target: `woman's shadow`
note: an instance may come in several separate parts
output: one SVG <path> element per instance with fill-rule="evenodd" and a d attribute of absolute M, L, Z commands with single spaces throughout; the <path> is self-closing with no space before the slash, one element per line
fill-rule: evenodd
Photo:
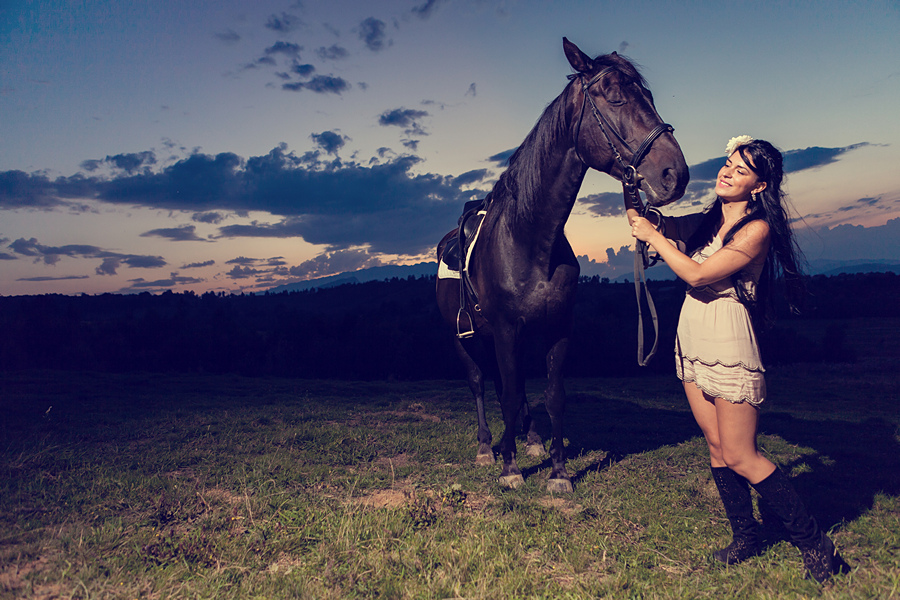
<path fill-rule="evenodd" d="M 861 422 L 837 420 L 814 420 L 798 418 L 783 412 L 765 412 L 760 419 L 760 434 L 778 436 L 791 444 L 809 448 L 815 452 L 802 455 L 790 463 L 781 465 L 821 526 L 826 531 L 843 522 L 855 520 L 873 506 L 877 494 L 900 495 L 900 443 L 897 436 L 897 426 L 885 420 L 871 419 Z M 569 394 L 566 412 L 566 436 L 570 439 L 567 454 L 572 457 L 602 450 L 606 455 L 574 472 L 572 482 L 577 486 L 587 473 L 597 471 L 627 456 L 685 442 L 702 434 L 689 411 L 646 408 L 624 400 L 607 398 L 598 393 Z M 765 509 L 761 506 L 766 538 L 775 542 L 786 535 L 779 526 L 772 526 Z M 549 431 L 549 419 L 541 404 L 531 411 L 543 436 Z M 549 460 L 523 470 L 526 477 L 549 467 Z"/>

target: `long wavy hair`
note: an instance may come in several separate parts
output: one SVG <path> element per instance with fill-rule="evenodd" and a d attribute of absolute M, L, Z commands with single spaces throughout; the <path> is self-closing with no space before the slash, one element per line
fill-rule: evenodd
<path fill-rule="evenodd" d="M 729 230 L 723 240 L 723 246 L 728 244 L 741 229 L 754 220 L 761 219 L 768 223 L 770 234 L 770 245 L 758 285 L 755 299 L 749 296 L 742 285 L 738 285 L 738 272 L 731 276 L 738 298 L 748 309 L 757 329 L 765 329 L 771 326 L 774 319 L 773 299 L 775 286 L 782 283 L 789 308 L 793 313 L 798 313 L 806 293 L 805 278 L 802 268 L 803 254 L 797 246 L 788 215 L 787 198 L 782 188 L 784 177 L 782 153 L 768 141 L 754 140 L 737 149 L 745 163 L 767 186 L 748 203 L 748 213 Z M 718 197 L 707 210 L 706 215 L 698 229 L 687 242 L 688 255 L 708 244 L 713 238 L 722 217 L 722 200 Z"/>

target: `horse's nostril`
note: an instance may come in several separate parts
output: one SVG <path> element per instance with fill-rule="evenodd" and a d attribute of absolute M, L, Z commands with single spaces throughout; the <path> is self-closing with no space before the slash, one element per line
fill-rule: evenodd
<path fill-rule="evenodd" d="M 667 192 L 671 191 L 677 185 L 678 179 L 675 169 L 669 168 L 665 168 L 662 173 L 661 182 L 663 189 Z"/>

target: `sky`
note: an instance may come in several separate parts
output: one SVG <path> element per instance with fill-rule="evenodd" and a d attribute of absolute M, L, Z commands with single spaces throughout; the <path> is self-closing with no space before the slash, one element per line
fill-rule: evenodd
<path fill-rule="evenodd" d="M 280 285 L 375 266 L 431 261 L 441 236 L 454 227 L 464 202 L 486 194 L 547 105 L 564 90 L 570 71 L 561 46 L 564 35 L 591 56 L 617 51 L 640 65 L 663 119 L 674 126 L 693 178 L 684 199 L 664 209 L 667 215 L 696 211 L 710 201 L 714 178 L 729 138 L 744 134 L 769 140 L 786 153 L 787 185 L 801 245 L 809 260 L 900 260 L 900 5 L 896 0 L 767 2 L 500 0 L 78 0 L 0 0 L 0 295 L 261 291 Z M 632 240 L 621 207 L 620 185 L 606 174 L 589 172 L 565 231 L 589 274 L 628 260 Z"/>

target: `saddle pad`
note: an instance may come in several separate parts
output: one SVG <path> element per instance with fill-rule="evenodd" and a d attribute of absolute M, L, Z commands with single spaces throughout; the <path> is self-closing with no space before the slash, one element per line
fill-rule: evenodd
<path fill-rule="evenodd" d="M 453 270 L 442 260 L 438 262 L 438 273 L 437 275 L 439 279 L 460 279 L 462 274 L 457 270 Z"/>

